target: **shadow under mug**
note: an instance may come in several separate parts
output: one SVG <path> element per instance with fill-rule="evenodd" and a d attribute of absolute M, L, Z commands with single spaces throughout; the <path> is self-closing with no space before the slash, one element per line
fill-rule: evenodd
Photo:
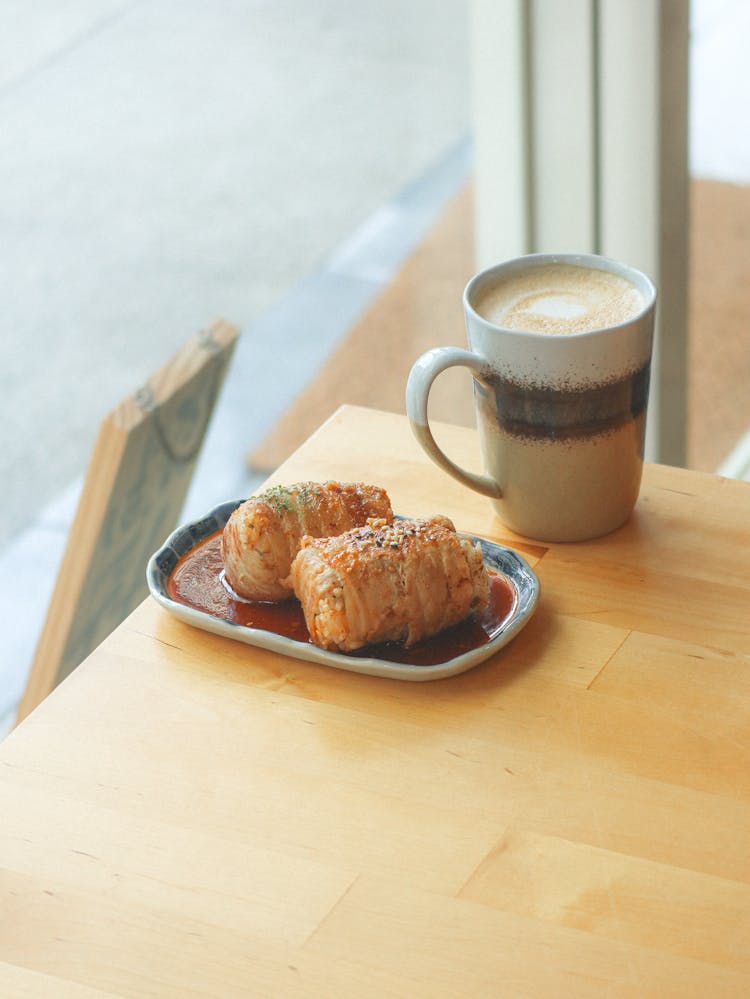
<path fill-rule="evenodd" d="M 437 347 L 422 355 L 412 367 L 406 389 L 406 408 L 415 437 L 435 463 L 466 486 L 490 497 L 501 520 L 515 532 L 534 539 L 553 542 L 583 541 L 609 533 L 627 521 L 640 491 L 656 298 L 655 286 L 645 274 L 618 261 L 592 254 L 532 254 L 493 266 L 472 277 L 462 295 L 469 348 Z M 475 307 L 482 290 L 513 273 L 552 264 L 565 264 L 617 274 L 637 288 L 646 304 L 636 315 L 614 325 L 584 332 L 549 334 L 499 326 L 482 317 Z M 427 413 L 430 388 L 437 375 L 451 366 L 466 366 L 473 374 L 476 417 L 485 472 L 482 476 L 461 468 L 440 449 L 431 432 Z"/>

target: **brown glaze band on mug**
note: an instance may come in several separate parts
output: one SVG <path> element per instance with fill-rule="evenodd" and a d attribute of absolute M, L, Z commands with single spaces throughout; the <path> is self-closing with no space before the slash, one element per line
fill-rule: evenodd
<path fill-rule="evenodd" d="M 619 427 L 645 413 L 648 399 L 650 362 L 629 375 L 586 388 L 579 387 L 568 389 L 517 383 L 494 374 L 483 379 L 473 378 L 476 405 L 486 417 L 512 435 L 531 439 L 560 441 L 590 437 Z"/>

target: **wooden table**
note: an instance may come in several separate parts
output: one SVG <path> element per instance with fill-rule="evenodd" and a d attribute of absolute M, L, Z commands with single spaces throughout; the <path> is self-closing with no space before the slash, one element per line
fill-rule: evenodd
<path fill-rule="evenodd" d="M 147 600 L 1 745 L 0 988 L 1 996 L 348 997 L 707 997 L 750 996 L 750 485 L 656 465 L 647 467 L 641 499 L 630 523 L 608 538 L 584 544 L 540 546 L 512 537 L 495 518 L 488 501 L 459 487 L 422 456 L 402 416 L 345 407 L 274 476 L 277 481 L 337 477 L 381 482 L 402 514 L 447 513 L 459 527 L 517 547 L 535 568 L 543 589 L 537 612 L 523 633 L 487 663 L 452 679 L 423 684 L 376 679 L 291 660 L 192 629 Z M 477 457 L 474 432 L 443 426 L 441 438 L 452 454 Z"/>

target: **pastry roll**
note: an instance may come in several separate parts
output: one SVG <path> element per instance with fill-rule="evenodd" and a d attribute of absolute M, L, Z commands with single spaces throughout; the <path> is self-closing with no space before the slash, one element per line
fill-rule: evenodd
<path fill-rule="evenodd" d="M 448 517 L 434 517 L 422 520 L 398 520 L 390 524 L 374 520 L 337 537 L 322 539 L 305 538 L 291 568 L 291 582 L 300 601 L 312 642 L 326 649 L 349 652 L 373 643 L 402 640 L 408 646 L 457 623 L 488 605 L 489 581 L 479 545 L 459 536 Z"/>
<path fill-rule="evenodd" d="M 390 501 L 383 488 L 360 483 L 304 482 L 287 487 L 274 486 L 242 503 L 231 515 L 222 533 L 222 553 L 226 580 L 237 595 L 249 600 L 274 601 L 286 599 L 292 595 L 288 578 L 291 564 L 298 550 L 303 536 L 320 537 L 340 534 L 354 527 L 364 525 L 371 517 L 382 518 L 389 522 L 393 519 Z"/>

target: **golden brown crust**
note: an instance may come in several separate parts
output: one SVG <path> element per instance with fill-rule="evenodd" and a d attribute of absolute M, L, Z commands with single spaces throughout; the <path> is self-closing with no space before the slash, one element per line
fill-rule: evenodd
<path fill-rule="evenodd" d="M 480 551 L 472 542 L 457 535 L 450 519 L 441 516 L 424 520 L 374 521 L 334 538 L 318 539 L 304 537 L 300 551 L 293 563 L 290 577 L 296 594 L 301 603 L 312 641 L 324 648 L 351 651 L 368 644 L 400 639 L 409 645 L 459 622 L 488 604 L 489 582 Z"/>
<path fill-rule="evenodd" d="M 222 535 L 222 554 L 228 583 L 239 596 L 252 600 L 282 600 L 291 596 L 291 586 L 287 580 L 291 564 L 305 535 L 316 537 L 336 535 L 365 523 L 368 517 L 381 517 L 390 521 L 393 515 L 389 498 L 382 488 L 362 483 L 304 482 L 286 486 L 274 486 L 241 504 L 231 515 Z"/>

